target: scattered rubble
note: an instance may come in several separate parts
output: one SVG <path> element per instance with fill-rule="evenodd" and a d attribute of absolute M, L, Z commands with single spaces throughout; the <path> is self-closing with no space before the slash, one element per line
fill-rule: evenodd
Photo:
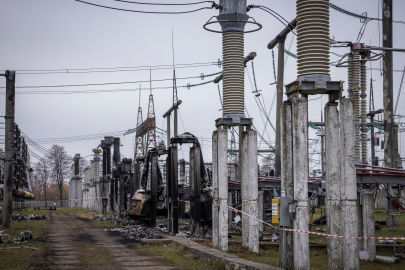
<path fill-rule="evenodd" d="M 153 233 L 156 231 L 161 229 L 159 228 L 150 228 L 138 225 L 133 225 L 135 226 L 122 226 L 124 227 L 110 229 L 110 230 L 113 234 L 117 234 L 125 237 L 136 242 L 140 242 L 141 239 L 162 239 L 162 237 Z"/>

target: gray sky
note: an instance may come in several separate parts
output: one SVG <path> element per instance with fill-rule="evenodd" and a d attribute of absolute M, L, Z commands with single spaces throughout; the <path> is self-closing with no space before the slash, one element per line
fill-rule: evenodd
<path fill-rule="evenodd" d="M 218 10 L 204 10 L 189 14 L 171 15 L 142 14 L 110 10 L 86 5 L 70 0 L 0 0 L 0 70 L 44 70 L 63 69 L 61 74 L 17 74 L 16 86 L 37 86 L 149 81 L 149 70 L 135 71 L 74 74 L 65 69 L 75 69 L 172 65 L 172 28 L 174 33 L 174 64 L 205 63 L 222 60 L 221 35 L 205 31 L 202 26 L 209 18 L 218 14 Z M 139 101 L 139 83 L 131 84 L 28 89 L 17 89 L 16 104 L 16 121 L 24 133 L 34 140 L 122 131 L 136 126 L 136 118 Z M 198 77 L 201 73 L 208 74 L 219 72 L 220 68 L 214 65 L 176 69 L 178 96 L 183 102 L 180 108 L 179 134 L 186 130 L 203 139 L 203 153 L 206 161 L 211 161 L 211 135 L 215 127 L 214 120 L 222 115 L 217 86 L 212 83 L 187 90 L 186 83 L 195 84 L 214 79 L 210 76 L 203 81 Z M 269 110 L 276 88 L 274 82 L 271 51 L 265 46 L 284 26 L 269 14 L 259 9 L 254 9 L 247 13 L 264 26 L 261 31 L 245 35 L 245 55 L 252 51 L 258 52 L 254 61 L 257 84 Z M 157 89 L 153 91 L 157 121 L 157 126 L 166 130 L 166 120 L 161 117 L 172 104 L 172 69 L 152 70 L 152 80 L 170 79 L 166 81 L 152 83 L 152 87 L 170 87 L 166 89 Z M 355 41 L 361 26 L 360 20 L 330 9 L 330 35 L 339 41 Z M 335 0 L 331 2 L 358 14 L 367 12 L 370 17 L 378 17 L 378 0 Z M 256 0 L 247 3 L 270 7 L 290 21 L 295 17 L 295 0 L 272 1 Z M 110 0 L 89 0 L 89 2 L 130 9 L 153 11 L 177 11 L 194 9 L 194 6 L 176 7 L 143 6 L 121 3 Z M 262 133 L 264 125 L 254 98 L 248 76 L 245 76 L 245 86 L 246 106 L 258 130 Z M 91 154 L 91 149 L 97 146 L 100 139 L 63 143 L 71 156 L 77 153 L 86 156 Z M 18 94 L 24 92 L 55 91 L 106 90 L 129 89 L 128 91 L 87 94 Z M 368 25 L 361 42 L 379 45 L 378 22 L 372 20 Z M 309 117 L 310 121 L 319 121 L 327 96 L 309 102 Z M 382 78 L 379 71 L 373 71 L 375 103 L 376 110 L 382 108 Z M 285 82 L 289 83 L 296 79 L 296 59 L 288 57 L 285 73 Z M 403 33 L 405 29 L 404 24 L 394 24 L 394 47 L 405 48 Z M 127 157 L 133 157 L 134 135 L 122 137 L 122 153 Z M 398 11 L 405 10 L 405 1 L 394 0 L 393 20 L 405 20 L 405 16 Z M 149 82 L 142 84 L 141 99 L 144 117 L 146 119 L 149 90 Z M 331 67 L 331 79 L 347 81 L 347 69 Z M 400 53 L 394 53 L 394 69 L 402 70 L 405 57 Z M 394 71 L 394 101 L 396 101 L 402 73 Z M 399 99 L 397 114 L 405 115 L 405 92 Z M 4 89 L 0 89 L 0 111 L 4 111 Z M 188 148 L 184 145 L 178 156 L 188 158 Z M 348 47 L 331 50 L 341 55 L 348 52 Z M 275 126 L 275 105 L 269 117 Z M 290 51 L 296 54 L 296 40 L 293 39 Z M 401 151 L 405 150 L 405 140 L 400 139 Z M 286 48 L 290 47 L 291 33 L 286 40 Z M 274 141 L 274 132 L 268 128 L 270 139 Z M 0 86 L 5 86 L 5 79 L 0 76 Z M 331 54 L 331 61 L 339 60 L 337 56 Z M 316 138 L 315 133 L 311 129 L 310 138 Z M 373 62 L 373 68 L 379 67 L 379 62 Z M 253 75 L 250 63 L 247 70 Z M 274 51 L 277 64 L 277 47 Z M 384 155 L 379 151 L 378 155 L 381 159 Z M 169 3 L 185 2 L 177 0 Z M 48 149 L 52 144 L 44 144 Z M 146 2 L 163 2 L 157 0 Z M 268 139 L 267 132 L 263 136 Z M 262 142 L 261 147 L 266 148 Z"/>

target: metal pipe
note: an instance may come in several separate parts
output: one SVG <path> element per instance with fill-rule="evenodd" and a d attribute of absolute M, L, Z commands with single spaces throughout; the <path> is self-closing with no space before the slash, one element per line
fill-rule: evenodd
<path fill-rule="evenodd" d="M 246 68 L 246 63 L 250 61 L 251 60 L 252 60 L 257 56 L 256 52 L 252 52 L 248 54 L 249 55 L 244 58 L 244 65 Z M 214 83 L 219 83 L 223 78 L 223 74 L 221 74 L 214 79 Z"/>
<path fill-rule="evenodd" d="M 295 17 L 276 37 L 271 41 L 270 42 L 267 46 L 268 49 L 272 49 L 279 43 L 279 39 L 284 39 L 285 41 L 286 36 L 296 27 L 297 23 L 297 21 Z M 283 52 L 284 54 L 284 50 L 283 48 Z"/>

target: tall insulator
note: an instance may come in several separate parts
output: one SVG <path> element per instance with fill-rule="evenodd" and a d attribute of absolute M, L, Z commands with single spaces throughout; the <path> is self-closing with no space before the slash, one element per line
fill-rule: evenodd
<path fill-rule="evenodd" d="M 319 75 L 316 80 L 330 80 L 329 51 L 329 0 L 297 0 L 296 4 L 297 20 L 297 35 L 298 77 L 310 75 Z"/>
<path fill-rule="evenodd" d="M 231 117 L 233 116 L 244 117 L 244 29 L 246 22 L 249 18 L 246 7 L 247 5 L 246 0 L 223 0 L 218 2 L 222 7 L 220 14 L 217 18 L 222 28 L 223 67 L 223 115 Z"/>
<path fill-rule="evenodd" d="M 360 135 L 360 70 L 359 55 L 354 53 L 353 58 L 354 62 L 352 62 L 352 80 L 353 96 L 352 94 L 353 102 L 354 113 L 355 127 L 355 158 L 356 162 L 361 162 L 361 158 Z"/>

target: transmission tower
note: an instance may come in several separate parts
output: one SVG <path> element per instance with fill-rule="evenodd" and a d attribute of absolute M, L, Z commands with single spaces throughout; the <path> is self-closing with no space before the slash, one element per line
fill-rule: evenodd
<path fill-rule="evenodd" d="M 370 112 L 371 112 L 375 111 L 374 102 L 373 86 L 373 80 L 374 79 L 370 78 L 370 87 L 369 108 Z"/>
<path fill-rule="evenodd" d="M 135 136 L 135 145 L 134 162 L 136 162 L 136 159 L 145 156 L 144 147 L 144 139 L 143 135 L 138 134 L 138 131 Z M 141 88 L 140 86 L 139 93 L 139 103 L 137 119 L 137 123 L 136 127 L 139 128 L 143 123 L 142 109 L 140 105 L 141 95 Z"/>
<path fill-rule="evenodd" d="M 146 155 L 148 151 L 149 150 L 157 147 L 156 140 L 156 124 L 155 115 L 154 104 L 152 92 L 151 76 L 150 79 L 150 93 L 149 98 L 148 113 L 146 121 L 145 120 L 147 131 L 147 139 L 145 153 Z"/>

